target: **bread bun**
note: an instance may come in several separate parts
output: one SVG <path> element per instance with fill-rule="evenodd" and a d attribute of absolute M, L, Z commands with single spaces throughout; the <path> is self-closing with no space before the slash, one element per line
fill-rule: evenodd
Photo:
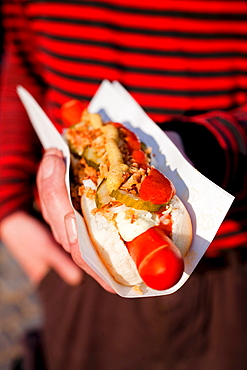
<path fill-rule="evenodd" d="M 93 214 L 90 212 L 96 208 L 95 200 L 83 194 L 81 198 L 81 206 L 83 214 L 88 230 L 91 239 L 102 261 L 105 265 L 110 273 L 118 283 L 127 286 L 133 286 L 142 283 L 142 280 L 139 274 L 136 266 L 131 256 L 114 223 L 110 221 L 99 212 Z M 192 229 L 190 217 L 182 201 L 175 195 L 170 202 L 172 209 L 171 215 L 172 219 L 172 240 L 179 249 L 183 257 L 185 257 L 191 244 L 192 238 Z M 94 185 L 91 180 L 86 180 L 85 185 L 92 188 Z"/>
<path fill-rule="evenodd" d="M 109 221 L 99 212 L 93 215 L 92 215 L 91 211 L 97 207 L 94 200 L 87 197 L 84 193 L 81 198 L 81 206 L 90 237 L 101 259 L 109 271 L 116 281 L 126 286 L 133 286 L 141 283 L 142 281 L 135 264 L 118 232 L 117 228 L 113 223 Z"/>
<path fill-rule="evenodd" d="M 171 200 L 169 204 L 172 208 L 171 216 L 172 220 L 172 235 L 171 239 L 180 251 L 184 258 L 187 254 L 192 242 L 192 226 L 191 219 L 187 210 L 183 203 L 176 194 Z"/>

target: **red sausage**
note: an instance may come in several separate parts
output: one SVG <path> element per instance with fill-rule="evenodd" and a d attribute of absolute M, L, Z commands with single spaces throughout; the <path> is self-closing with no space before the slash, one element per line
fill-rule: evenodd
<path fill-rule="evenodd" d="M 184 262 L 179 250 L 171 240 L 165 234 L 159 227 L 154 226 L 135 238 L 130 242 L 126 242 L 126 244 L 130 254 L 135 262 L 140 275 L 144 282 L 150 287 L 156 290 L 164 290 L 173 287 L 180 279 L 184 270 Z"/>

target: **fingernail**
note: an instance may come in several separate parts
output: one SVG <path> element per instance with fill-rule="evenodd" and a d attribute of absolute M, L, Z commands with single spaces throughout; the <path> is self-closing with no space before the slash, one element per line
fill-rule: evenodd
<path fill-rule="evenodd" d="M 55 161 L 53 157 L 54 156 L 47 156 L 45 157 L 44 157 L 43 161 L 42 174 L 44 179 L 48 178 L 53 174 L 55 166 Z"/>
<path fill-rule="evenodd" d="M 66 214 L 64 219 L 67 236 L 69 244 L 72 245 L 76 244 L 78 242 L 77 225 L 75 216 L 73 212 Z"/>

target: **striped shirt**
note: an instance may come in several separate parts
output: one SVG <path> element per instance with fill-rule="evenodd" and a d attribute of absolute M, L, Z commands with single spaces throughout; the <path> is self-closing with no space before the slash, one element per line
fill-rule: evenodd
<path fill-rule="evenodd" d="M 39 0 L 6 0 L 4 4 L 4 25 L 6 30 L 1 99 L 1 136 L 0 149 L 1 161 L 0 216 L 4 217 L 19 208 L 30 208 L 32 204 L 32 190 L 38 163 L 41 153 L 40 146 L 15 92 L 16 85 L 20 84 L 27 88 L 41 104 L 60 132 L 62 128 L 59 110 L 62 104 L 72 98 L 89 102 L 103 79 L 116 80 L 123 84 L 152 119 L 163 128 L 175 130 L 182 136 L 186 151 L 197 168 L 208 177 L 233 194 L 236 199 L 212 246 L 224 248 L 246 245 L 247 237 L 246 163 L 247 85 L 247 1 L 178 1 L 100 0 L 96 1 L 60 0 L 43 1 Z"/>

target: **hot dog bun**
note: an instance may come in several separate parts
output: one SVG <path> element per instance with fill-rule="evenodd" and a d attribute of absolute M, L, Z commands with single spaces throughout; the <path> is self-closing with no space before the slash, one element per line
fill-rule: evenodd
<path fill-rule="evenodd" d="M 139 274 L 136 266 L 128 251 L 126 246 L 119 233 L 117 228 L 114 223 L 108 220 L 99 212 L 93 214 L 91 213 L 96 207 L 94 199 L 87 197 L 85 193 L 81 196 L 81 206 L 90 237 L 102 261 L 110 273 L 118 283 L 128 286 L 132 286 L 140 284 L 142 280 Z M 183 257 L 185 257 L 191 244 L 192 238 L 192 230 L 190 217 L 182 201 L 175 195 L 169 204 L 172 208 L 171 214 L 172 222 L 172 240 L 180 251 Z M 93 183 L 87 180 L 87 184 L 92 188 L 95 187 Z"/>
<path fill-rule="evenodd" d="M 78 159 L 77 163 L 71 162 L 73 170 L 72 191 L 74 198 L 73 204 L 77 207 L 80 200 L 78 211 L 82 211 L 92 241 L 102 261 L 116 281 L 126 286 L 135 286 L 145 281 L 148 286 L 158 290 L 167 289 L 178 282 L 184 271 L 184 260 L 192 241 L 192 229 L 189 215 L 183 204 L 177 196 L 175 186 L 165 175 L 151 165 L 151 150 L 133 132 L 120 123 L 116 122 L 103 122 L 99 115 L 92 114 L 84 109 L 80 121 L 66 130 L 66 138 L 72 155 Z"/>
<path fill-rule="evenodd" d="M 184 258 L 187 254 L 192 242 L 192 226 L 191 219 L 187 210 L 183 203 L 178 196 L 174 195 L 170 202 L 170 206 L 172 207 L 171 218 L 172 216 L 172 235 L 171 239 L 180 251 Z"/>
<path fill-rule="evenodd" d="M 81 206 L 83 215 L 92 241 L 101 259 L 107 268 L 116 281 L 126 286 L 133 286 L 143 282 L 138 272 L 137 268 L 126 247 L 124 242 L 121 238 L 115 225 L 109 221 L 100 213 L 92 214 L 91 211 L 95 209 L 96 205 L 94 199 L 88 198 L 84 193 L 81 198 Z M 88 182 L 89 186 L 93 187 L 93 183 Z"/>

